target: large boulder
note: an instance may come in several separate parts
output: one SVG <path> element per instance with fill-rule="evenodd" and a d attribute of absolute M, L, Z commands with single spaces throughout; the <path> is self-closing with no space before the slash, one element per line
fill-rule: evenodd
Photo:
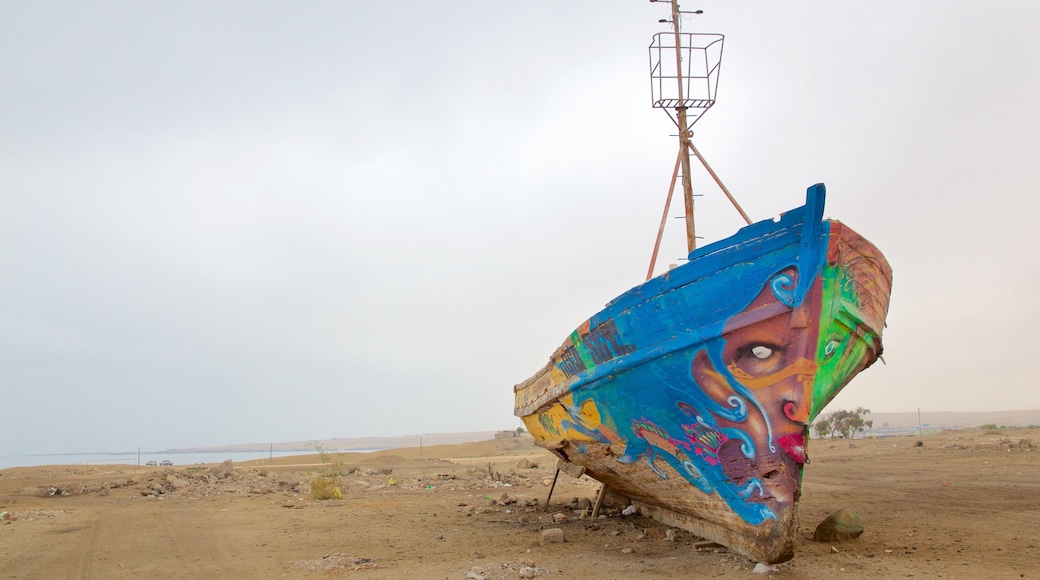
<path fill-rule="evenodd" d="M 818 525 L 814 534 L 814 540 L 820 542 L 829 542 L 849 540 L 859 537 L 864 531 L 864 525 L 862 520 L 856 512 L 845 509 L 841 509 L 831 514 Z"/>
<path fill-rule="evenodd" d="M 188 482 L 175 476 L 174 474 L 168 474 L 165 478 L 166 487 L 171 490 L 179 490 L 185 488 L 188 484 Z"/>
<path fill-rule="evenodd" d="M 565 541 L 564 532 L 561 528 L 551 528 L 549 529 L 542 530 L 541 534 L 540 543 L 544 545 L 552 543 L 561 543 Z"/>
<path fill-rule="evenodd" d="M 221 464 L 210 469 L 210 473 L 218 479 L 223 479 L 229 477 L 233 472 L 233 461 L 229 459 L 222 462 Z"/>

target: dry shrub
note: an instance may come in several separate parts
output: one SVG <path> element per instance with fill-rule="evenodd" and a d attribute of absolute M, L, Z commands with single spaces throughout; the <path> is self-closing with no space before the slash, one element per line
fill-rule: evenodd
<path fill-rule="evenodd" d="M 311 482 L 311 489 L 310 494 L 311 498 L 317 500 L 342 499 L 342 484 L 338 476 L 330 475 L 320 475 Z"/>

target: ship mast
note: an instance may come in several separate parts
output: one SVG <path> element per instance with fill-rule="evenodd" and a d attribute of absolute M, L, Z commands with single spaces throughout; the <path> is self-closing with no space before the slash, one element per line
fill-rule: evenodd
<path fill-rule="evenodd" d="M 688 252 L 692 252 L 696 247 L 696 232 L 694 214 L 694 204 L 690 171 L 690 158 L 689 153 L 690 135 L 683 83 L 682 40 L 680 30 L 681 15 L 677 0 L 671 0 L 671 21 L 673 25 L 676 67 L 677 101 L 676 112 L 680 143 L 679 158 L 681 165 L 687 244 Z M 698 10 L 694 13 L 702 13 Z"/>
<path fill-rule="evenodd" d="M 653 2 L 669 2 L 671 10 L 671 19 L 660 19 L 661 23 L 672 23 L 672 32 L 655 34 L 650 49 L 651 77 L 653 107 L 665 110 L 679 130 L 679 149 L 664 211 L 646 280 L 652 277 L 674 188 L 681 171 L 685 213 L 687 252 L 695 251 L 697 243 L 692 185 L 690 155 L 696 156 L 746 222 L 750 224 L 750 219 L 692 142 L 692 126 L 715 102 L 724 37 L 719 34 L 685 33 L 681 31 L 682 16 L 686 14 L 703 14 L 701 10 L 681 11 L 677 0 L 649 0 Z"/>

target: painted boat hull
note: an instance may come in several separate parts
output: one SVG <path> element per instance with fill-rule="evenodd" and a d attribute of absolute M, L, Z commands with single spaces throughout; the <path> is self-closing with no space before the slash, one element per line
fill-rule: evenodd
<path fill-rule="evenodd" d="M 824 185 L 809 188 L 806 205 L 771 220 L 747 226 L 729 238 L 691 252 L 689 262 L 624 293 L 575 330 L 538 373 L 515 387 L 515 411 L 538 443 L 632 501 L 643 513 L 720 543 L 759 562 L 774 563 L 791 559 L 809 424 L 853 377 L 878 359 L 892 280 L 889 263 L 873 245 L 839 222 L 823 219 Z"/>

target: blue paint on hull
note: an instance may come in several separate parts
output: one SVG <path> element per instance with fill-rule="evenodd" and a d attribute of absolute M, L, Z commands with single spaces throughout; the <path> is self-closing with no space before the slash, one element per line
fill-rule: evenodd
<path fill-rule="evenodd" d="M 777 511 L 794 503 L 775 482 L 764 480 L 778 469 L 791 472 L 783 483 L 797 493 L 802 464 L 779 447 L 776 418 L 787 411 L 766 407 L 766 403 L 736 375 L 732 353 L 725 355 L 726 335 L 737 327 L 791 313 L 805 302 L 825 262 L 829 228 L 822 218 L 825 195 L 823 184 L 809 188 L 806 205 L 784 214 L 778 221 L 768 220 L 745 227 L 734 236 L 691 252 L 688 263 L 623 293 L 590 319 L 585 334 L 575 333 L 556 367 L 573 381 L 568 389 L 572 399 L 562 426 L 602 443 L 611 443 L 604 430 L 626 445 L 618 462 L 629 465 L 641 462 L 661 479 L 670 477 L 654 461 L 663 461 L 701 493 L 718 495 L 741 519 L 754 526 L 778 518 Z M 730 389 L 723 398 L 698 383 L 695 360 L 700 352 L 702 371 Z M 600 414 L 602 430 L 583 426 L 579 411 L 587 401 L 595 404 Z M 812 359 L 816 344 L 800 344 L 797 356 Z M 806 426 L 785 424 L 785 433 L 802 433 Z M 751 308 L 764 294 L 769 304 Z M 750 466 L 742 473 L 741 460 Z"/>

